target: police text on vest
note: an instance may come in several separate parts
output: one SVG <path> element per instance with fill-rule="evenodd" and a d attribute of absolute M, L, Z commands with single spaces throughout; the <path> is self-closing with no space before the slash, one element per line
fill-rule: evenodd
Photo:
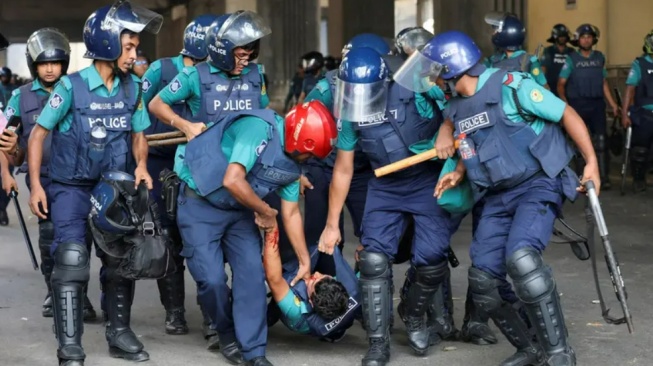
<path fill-rule="evenodd" d="M 471 117 L 463 120 L 458 123 L 460 127 L 460 133 L 466 133 L 476 129 L 482 126 L 489 125 L 490 121 L 486 111 L 482 113 L 478 114 Z"/>

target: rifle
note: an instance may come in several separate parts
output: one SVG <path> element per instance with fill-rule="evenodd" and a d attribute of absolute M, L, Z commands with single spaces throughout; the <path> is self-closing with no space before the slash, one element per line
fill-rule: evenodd
<path fill-rule="evenodd" d="M 595 188 L 593 181 L 588 181 L 584 183 L 589 199 L 589 204 L 586 208 L 586 218 L 588 226 L 588 231 L 587 238 L 590 244 L 590 256 L 592 260 L 592 266 L 597 293 L 598 294 L 603 318 L 607 323 L 616 325 L 626 323 L 628 327 L 629 333 L 633 333 L 634 329 L 632 319 L 627 302 L 627 294 L 624 282 L 616 256 L 612 249 L 608 236 L 608 232 L 598 197 Z M 595 223 L 598 228 L 603 244 L 605 255 L 604 255 L 615 293 L 624 313 L 624 317 L 618 319 L 609 315 L 609 310 L 605 304 L 600 287 L 597 270 L 596 257 L 596 252 L 594 240 Z"/>
<path fill-rule="evenodd" d="M 10 194 L 10 198 L 13 199 L 22 231 L 28 251 L 34 270 L 38 270 L 39 268 L 37 260 L 32 245 L 28 231 L 26 225 L 17 197 L 18 193 L 13 189 L 12 189 Z"/>

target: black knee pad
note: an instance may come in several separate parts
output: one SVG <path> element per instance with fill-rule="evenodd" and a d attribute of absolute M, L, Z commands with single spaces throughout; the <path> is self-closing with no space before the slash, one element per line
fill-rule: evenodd
<path fill-rule="evenodd" d="M 51 280 L 53 284 L 58 283 L 64 284 L 67 283 L 80 283 L 84 284 L 88 282 L 90 275 L 90 261 L 89 254 L 85 246 L 77 243 L 62 243 L 57 248 L 54 254 L 54 260 L 55 262 Z"/>
<path fill-rule="evenodd" d="M 523 303 L 536 303 L 552 293 L 555 289 L 555 282 L 552 275 L 550 267 L 544 264 L 541 254 L 536 250 L 532 248 L 521 248 L 515 252 L 508 258 L 507 263 L 508 274 L 512 278 L 516 294 Z"/>
<path fill-rule="evenodd" d="M 385 254 L 379 253 L 369 252 L 364 250 L 359 253 L 359 267 L 361 276 L 370 279 L 384 277 L 390 277 L 390 267 L 388 258 Z"/>
<path fill-rule="evenodd" d="M 648 162 L 649 154 L 649 148 L 637 146 L 632 148 L 632 161 L 640 163 L 644 163 Z"/>
<path fill-rule="evenodd" d="M 491 314 L 499 310 L 502 306 L 504 302 L 499 293 L 498 288 L 499 281 L 490 274 L 480 269 L 474 267 L 470 267 L 468 272 L 469 288 L 472 294 L 472 298 L 476 306 L 489 314 Z"/>
<path fill-rule="evenodd" d="M 449 273 L 449 269 L 448 262 L 444 261 L 434 266 L 425 266 L 417 267 L 416 272 L 416 282 L 429 287 L 433 286 L 437 286 L 441 283 L 448 277 Z"/>

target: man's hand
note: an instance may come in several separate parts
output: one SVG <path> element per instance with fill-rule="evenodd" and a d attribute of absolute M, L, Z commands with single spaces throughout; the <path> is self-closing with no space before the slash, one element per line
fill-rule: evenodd
<path fill-rule="evenodd" d="M 335 246 L 339 244 L 342 240 L 340 231 L 338 227 L 334 227 L 330 225 L 327 225 L 324 230 L 320 237 L 318 245 L 318 250 L 326 254 L 332 255 L 334 251 Z"/>
<path fill-rule="evenodd" d="M 148 190 L 153 190 L 152 179 L 147 170 L 146 166 L 142 165 L 139 165 L 135 170 L 135 188 L 137 188 L 141 181 L 145 181 Z"/>
<path fill-rule="evenodd" d="M 301 260 L 300 261 L 299 268 L 297 274 L 290 284 L 291 287 L 301 280 L 307 281 L 311 278 L 310 258 L 308 258 L 305 262 Z"/>
<path fill-rule="evenodd" d="M 434 196 L 440 199 L 442 195 L 446 190 L 457 186 L 461 182 L 463 178 L 463 174 L 457 171 L 454 171 L 444 175 L 437 183 L 434 193 Z"/>
<path fill-rule="evenodd" d="M 300 178 L 300 195 L 303 196 L 305 195 L 305 189 L 307 188 L 311 190 L 314 188 L 312 184 L 305 175 L 301 175 Z"/>
<path fill-rule="evenodd" d="M 6 129 L 0 136 L 0 151 L 10 154 L 14 154 L 18 145 L 18 135 L 13 131 Z"/>
<path fill-rule="evenodd" d="M 47 197 L 45 192 L 43 188 L 40 184 L 32 185 L 30 198 L 29 202 L 30 210 L 38 217 L 42 219 L 47 219 L 48 208 L 47 205 Z"/>
<path fill-rule="evenodd" d="M 611 106 L 611 107 L 613 111 L 613 115 L 615 118 L 619 116 L 620 112 L 620 108 L 615 102 L 615 104 Z"/>
<path fill-rule="evenodd" d="M 277 229 L 277 222 L 276 217 L 279 212 L 275 209 L 269 207 L 268 212 L 264 214 L 260 214 L 255 211 L 255 222 L 260 229 L 268 232 Z"/>
<path fill-rule="evenodd" d="M 435 141 L 434 147 L 436 150 L 438 158 L 444 160 L 455 155 L 456 151 L 455 146 L 455 141 L 453 135 L 453 130 L 452 125 L 448 124 L 443 124 L 439 130 L 438 136 Z"/>
<path fill-rule="evenodd" d="M 584 185 L 584 183 L 590 180 L 594 183 L 595 188 L 597 196 L 600 194 L 601 183 L 598 165 L 596 161 L 592 162 L 586 163 L 580 183 L 582 184 L 577 189 L 577 191 L 584 193 L 586 192 Z"/>
<path fill-rule="evenodd" d="M 186 136 L 187 140 L 190 141 L 198 135 L 200 134 L 207 128 L 205 124 L 201 122 L 197 122 L 199 123 L 184 123 L 180 129 Z"/>
<path fill-rule="evenodd" d="M 632 125 L 632 123 L 630 117 L 626 115 L 627 116 L 622 116 L 621 123 L 624 128 L 625 129 L 626 129 Z"/>
<path fill-rule="evenodd" d="M 8 195 L 10 194 L 12 189 L 18 192 L 18 188 L 16 180 L 9 174 L 7 173 L 8 174 L 3 173 L 2 176 L 2 188 L 6 193 Z"/>

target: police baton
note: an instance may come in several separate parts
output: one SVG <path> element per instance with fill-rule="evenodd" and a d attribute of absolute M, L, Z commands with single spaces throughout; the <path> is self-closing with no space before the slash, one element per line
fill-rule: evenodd
<path fill-rule="evenodd" d="M 20 224 L 26 244 L 34 270 L 38 270 L 39 268 L 35 253 L 33 249 L 29 234 L 26 225 L 17 197 L 18 193 L 12 188 L 11 192 L 9 196 L 13 199 Z"/>
<path fill-rule="evenodd" d="M 609 310 L 605 306 L 601 293 L 596 270 L 596 256 L 594 252 L 592 255 L 596 288 L 599 295 L 604 320 L 611 324 L 619 324 L 626 323 L 630 333 L 633 333 L 634 329 L 632 319 L 627 302 L 627 296 L 624 281 L 620 271 L 619 264 L 612 249 L 608 235 L 608 231 L 600 204 L 593 182 L 590 180 L 584 183 L 588 196 L 590 209 L 587 216 L 593 216 L 603 243 L 606 262 L 616 296 L 621 305 L 624 314 L 624 318 L 614 319 L 608 314 Z M 594 232 L 592 217 L 588 217 L 588 223 L 591 227 L 588 233 L 588 238 L 593 242 Z"/>
<path fill-rule="evenodd" d="M 625 189 L 627 170 L 628 165 L 629 153 L 631 145 L 632 133 L 632 128 L 633 127 L 629 126 L 626 131 L 625 142 L 625 146 L 622 163 L 621 170 L 621 179 L 620 192 L 622 196 L 625 194 Z"/>

